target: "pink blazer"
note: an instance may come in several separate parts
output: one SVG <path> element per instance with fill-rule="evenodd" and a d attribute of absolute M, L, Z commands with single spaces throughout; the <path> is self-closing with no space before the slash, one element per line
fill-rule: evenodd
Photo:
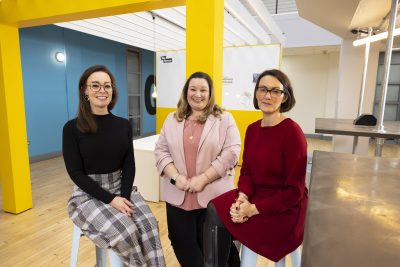
<path fill-rule="evenodd" d="M 210 200 L 234 188 L 233 177 L 234 179 L 234 168 L 237 164 L 240 151 L 241 140 L 239 132 L 233 117 L 229 112 L 224 111 L 220 118 L 210 115 L 206 120 L 200 140 L 197 157 L 196 168 L 197 175 L 202 173 L 212 165 L 221 177 L 221 178 L 207 185 L 202 192 L 197 193 L 200 206 L 206 207 Z M 162 128 L 155 148 L 156 166 L 161 177 L 161 198 L 169 203 L 176 205 L 181 205 L 184 200 L 185 192 L 178 189 L 170 183 L 170 177 L 164 177 L 163 171 L 166 165 L 173 162 L 180 174 L 187 175 L 184 152 L 183 141 L 183 131 L 185 121 L 179 122 L 174 118 L 174 113 L 170 113 L 166 119 Z"/>

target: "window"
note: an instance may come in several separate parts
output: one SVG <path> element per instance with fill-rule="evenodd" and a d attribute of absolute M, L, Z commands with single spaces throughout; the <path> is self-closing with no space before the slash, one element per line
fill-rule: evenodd
<path fill-rule="evenodd" d="M 128 88 L 127 92 L 128 98 L 128 118 L 131 125 L 134 139 L 140 137 L 142 134 L 142 126 L 141 105 L 140 76 L 141 78 L 140 59 L 140 52 L 138 51 L 129 49 L 127 52 L 127 72 Z"/>
<path fill-rule="evenodd" d="M 386 96 L 385 108 L 384 115 L 384 121 L 400 121 L 400 53 L 394 52 L 392 55 L 391 65 L 390 68 L 388 86 Z M 382 52 L 379 59 L 376 90 L 375 94 L 373 114 L 378 118 L 379 104 L 381 95 L 381 91 L 383 79 L 384 69 L 384 53 Z"/>
<path fill-rule="evenodd" d="M 384 116 L 384 121 L 400 121 L 400 52 L 393 52 L 392 55 L 391 64 L 389 72 L 389 78 L 386 96 Z M 384 69 L 384 59 L 385 53 L 381 51 L 379 58 L 377 80 L 374 103 L 373 113 L 377 119 L 379 115 L 379 104 L 381 95 L 381 91 L 383 79 Z M 400 140 L 390 140 L 389 139 L 389 143 L 400 143 Z M 386 139 L 384 143 L 388 142 Z"/>

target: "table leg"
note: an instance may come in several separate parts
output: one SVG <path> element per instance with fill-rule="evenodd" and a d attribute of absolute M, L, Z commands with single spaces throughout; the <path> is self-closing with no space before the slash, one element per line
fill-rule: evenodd
<path fill-rule="evenodd" d="M 356 154 L 356 151 L 358 143 L 358 136 L 354 136 L 353 145 L 352 154 Z"/>
<path fill-rule="evenodd" d="M 380 157 L 381 157 L 382 153 L 382 147 L 384 142 L 384 138 L 376 138 L 375 151 L 375 156 Z"/>

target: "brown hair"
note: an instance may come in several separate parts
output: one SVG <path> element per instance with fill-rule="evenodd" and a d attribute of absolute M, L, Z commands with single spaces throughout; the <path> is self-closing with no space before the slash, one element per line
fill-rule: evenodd
<path fill-rule="evenodd" d="M 203 111 L 202 115 L 198 118 L 198 122 L 203 123 L 207 120 L 207 117 L 211 114 L 218 117 L 223 113 L 223 109 L 216 104 L 215 103 L 214 91 L 213 84 L 211 77 L 207 73 L 201 72 L 195 72 L 186 81 L 184 86 L 179 100 L 177 106 L 177 110 L 175 113 L 175 119 L 179 122 L 188 117 L 192 114 L 192 110 L 187 100 L 187 95 L 190 81 L 195 78 L 199 78 L 204 79 L 207 81 L 209 88 L 209 101 Z"/>
<path fill-rule="evenodd" d="M 77 127 L 81 132 L 86 133 L 93 133 L 97 132 L 97 125 L 92 112 L 90 104 L 85 98 L 85 90 L 87 86 L 87 80 L 92 73 L 99 72 L 103 72 L 108 74 L 111 80 L 113 86 L 113 90 L 112 99 L 107 108 L 109 112 L 115 105 L 117 100 L 118 94 L 116 87 L 116 81 L 109 69 L 102 65 L 94 65 L 85 70 L 81 76 L 79 82 L 78 86 L 79 90 L 79 102 L 77 120 Z"/>
<path fill-rule="evenodd" d="M 275 69 L 270 69 L 272 70 L 267 70 L 261 73 L 258 78 L 255 86 L 254 93 L 253 102 L 255 109 L 259 109 L 258 103 L 256 97 L 256 92 L 259 85 L 261 79 L 265 76 L 272 76 L 279 80 L 279 81 L 283 86 L 284 93 L 286 97 L 286 100 L 282 103 L 281 104 L 280 108 L 280 112 L 287 112 L 293 108 L 296 102 L 294 95 L 292 86 L 290 81 L 286 74 L 279 70 Z"/>

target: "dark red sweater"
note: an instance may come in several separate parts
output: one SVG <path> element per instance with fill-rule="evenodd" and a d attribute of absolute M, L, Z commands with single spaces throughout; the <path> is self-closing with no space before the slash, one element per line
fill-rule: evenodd
<path fill-rule="evenodd" d="M 257 253 L 274 261 L 278 261 L 287 254 L 294 250 L 302 243 L 307 203 L 307 192 L 305 185 L 307 146 L 303 132 L 296 122 L 290 119 L 286 119 L 274 127 L 261 127 L 261 120 L 249 125 L 245 136 L 243 162 L 237 190 L 231 191 L 217 198 L 213 201 L 224 224 L 235 238 Z M 255 204 L 260 214 L 251 217 L 246 223 L 236 224 L 231 221 L 229 209 L 237 196 L 238 190 L 246 194 L 249 198 L 250 202 Z"/>

